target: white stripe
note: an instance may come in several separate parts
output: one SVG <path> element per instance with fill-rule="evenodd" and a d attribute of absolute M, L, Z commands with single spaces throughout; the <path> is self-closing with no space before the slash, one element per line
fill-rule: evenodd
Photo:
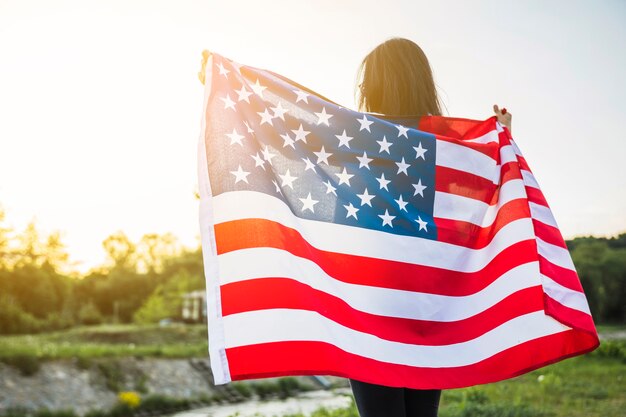
<path fill-rule="evenodd" d="M 584 293 L 567 288 L 563 286 L 544 274 L 541 274 L 542 285 L 546 294 L 559 303 L 565 306 L 582 312 L 591 315 L 591 312 L 586 297 Z"/>
<path fill-rule="evenodd" d="M 527 196 L 522 179 L 509 180 L 500 187 L 497 204 L 491 205 L 479 200 L 455 194 L 438 191 L 435 192 L 433 210 L 433 216 L 438 218 L 469 222 L 484 228 L 491 226 L 494 222 L 501 207 L 505 204 L 516 199 L 522 199 L 526 200 Z"/>
<path fill-rule="evenodd" d="M 517 157 L 511 145 L 505 145 L 500 148 L 500 154 L 501 162 L 500 160 L 501 165 L 503 165 L 509 162 L 517 162 Z"/>
<path fill-rule="evenodd" d="M 495 179 L 499 178 L 500 172 L 499 166 L 494 159 L 480 152 L 465 146 L 441 140 L 436 140 L 436 165 L 446 167 L 465 172 L 488 179 L 493 182 Z"/>
<path fill-rule="evenodd" d="M 521 171 L 522 177 L 526 186 L 532 187 L 538 189 L 540 189 L 539 185 L 535 177 L 532 172 L 529 171 L 524 169 L 519 170 Z"/>
<path fill-rule="evenodd" d="M 547 259 L 552 263 L 561 267 L 575 271 L 576 270 L 569 252 L 567 249 L 549 243 L 543 240 L 539 237 L 536 237 L 537 245 L 539 254 Z"/>
<path fill-rule="evenodd" d="M 205 71 L 205 84 L 203 106 L 201 117 L 201 126 L 197 150 L 197 169 L 199 184 L 200 201 L 199 208 L 199 218 L 204 269 L 206 282 L 207 310 L 207 317 L 210 324 L 208 328 L 208 352 L 215 384 L 220 385 L 231 381 L 229 368 L 225 350 L 224 326 L 222 321 L 220 287 L 214 227 L 214 215 L 212 203 L 212 192 L 208 176 L 205 141 L 206 130 L 207 105 L 211 93 L 213 61 L 212 53 L 208 59 Z"/>
<path fill-rule="evenodd" d="M 535 261 L 512 268 L 486 287 L 474 294 L 463 296 L 453 296 L 433 294 L 347 283 L 334 278 L 329 275 L 313 261 L 293 255 L 289 252 L 273 248 L 253 248 L 229 252 L 218 256 L 223 284 L 261 278 L 289 278 L 336 297 L 344 301 L 354 309 L 371 314 L 390 317 L 449 322 L 466 319 L 484 311 L 511 294 L 526 288 L 541 285 L 539 274 L 539 264 Z M 360 276 L 368 271 L 359 271 Z"/>
<path fill-rule="evenodd" d="M 373 335 L 353 330 L 337 323 L 313 311 L 288 309 L 266 309 L 228 315 L 224 317 L 226 332 L 226 344 L 227 348 L 257 344 L 285 341 L 316 341 L 328 343 L 350 353 L 388 363 L 421 367 L 439 367 L 443 368 L 470 365 L 490 357 L 504 350 L 533 339 L 565 331 L 571 329 L 541 311 L 538 311 L 517 317 L 472 340 L 456 344 L 430 346 L 409 344 L 385 340 Z"/>
<path fill-rule="evenodd" d="M 531 217 L 545 224 L 558 228 L 558 226 L 550 208 L 533 202 L 529 201 L 529 205 L 531 214 Z"/>
<path fill-rule="evenodd" d="M 498 131 L 496 130 L 492 130 L 482 136 L 476 138 L 470 139 L 463 139 L 463 142 L 469 142 L 482 143 L 484 144 L 492 142 L 499 143 Z"/>
<path fill-rule="evenodd" d="M 267 219 L 297 230 L 309 244 L 321 250 L 422 265 L 464 272 L 473 272 L 481 270 L 496 256 L 503 250 L 516 243 L 534 238 L 534 230 L 531 218 L 523 218 L 510 222 L 501 228 L 486 247 L 479 249 L 474 249 L 419 237 L 406 236 L 368 229 L 300 218 L 296 217 L 282 200 L 261 192 L 249 191 L 232 191 L 217 195 L 213 199 L 216 224 L 234 220 L 256 218 Z"/>

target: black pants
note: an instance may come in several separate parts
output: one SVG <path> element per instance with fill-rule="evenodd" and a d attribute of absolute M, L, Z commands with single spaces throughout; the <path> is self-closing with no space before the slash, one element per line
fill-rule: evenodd
<path fill-rule="evenodd" d="M 360 416 L 361 417 L 437 417 L 441 391 L 437 389 L 429 390 L 420 390 L 398 387 L 391 387 L 373 384 L 351 379 L 349 379 L 351 387 Z"/>

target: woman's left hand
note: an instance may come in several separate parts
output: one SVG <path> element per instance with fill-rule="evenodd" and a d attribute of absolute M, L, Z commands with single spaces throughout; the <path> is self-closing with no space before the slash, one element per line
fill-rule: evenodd
<path fill-rule="evenodd" d="M 493 109 L 497 116 L 497 118 L 500 123 L 508 128 L 510 133 L 512 133 L 512 115 L 504 107 L 500 110 L 496 104 L 494 104 Z"/>

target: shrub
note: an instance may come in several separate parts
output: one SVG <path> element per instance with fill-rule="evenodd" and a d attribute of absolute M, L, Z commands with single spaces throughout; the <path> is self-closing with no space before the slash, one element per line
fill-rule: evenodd
<path fill-rule="evenodd" d="M 26 376 L 30 376 L 35 374 L 39 371 L 40 367 L 40 361 L 36 356 L 27 354 L 16 354 L 16 355 L 3 358 L 3 361 L 9 365 L 12 366 L 20 371 L 22 375 Z"/>

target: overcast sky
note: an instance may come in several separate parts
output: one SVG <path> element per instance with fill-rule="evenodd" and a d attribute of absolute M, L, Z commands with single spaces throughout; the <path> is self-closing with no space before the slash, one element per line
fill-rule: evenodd
<path fill-rule="evenodd" d="M 21 230 L 33 218 L 44 233 L 61 230 L 73 260 L 81 262 L 81 271 L 105 260 L 100 242 L 119 229 L 136 241 L 143 233 L 174 233 L 188 246 L 197 245 L 199 233 L 197 203 L 193 195 L 197 183 L 196 156 L 203 88 L 197 79 L 202 49 L 208 48 L 240 63 L 275 71 L 345 106 L 354 108 L 353 91 L 356 69 L 364 54 L 391 36 L 407 37 L 420 45 L 430 60 L 446 115 L 478 119 L 490 118 L 494 102 L 513 113 L 513 135 L 535 174 L 566 239 L 579 235 L 612 235 L 626 231 L 626 104 L 626 1 L 411 1 L 319 0 L 312 2 L 278 1 L 232 1 L 76 0 L 56 1 L 0 0 L 0 204 L 5 208 L 9 224 Z"/>

